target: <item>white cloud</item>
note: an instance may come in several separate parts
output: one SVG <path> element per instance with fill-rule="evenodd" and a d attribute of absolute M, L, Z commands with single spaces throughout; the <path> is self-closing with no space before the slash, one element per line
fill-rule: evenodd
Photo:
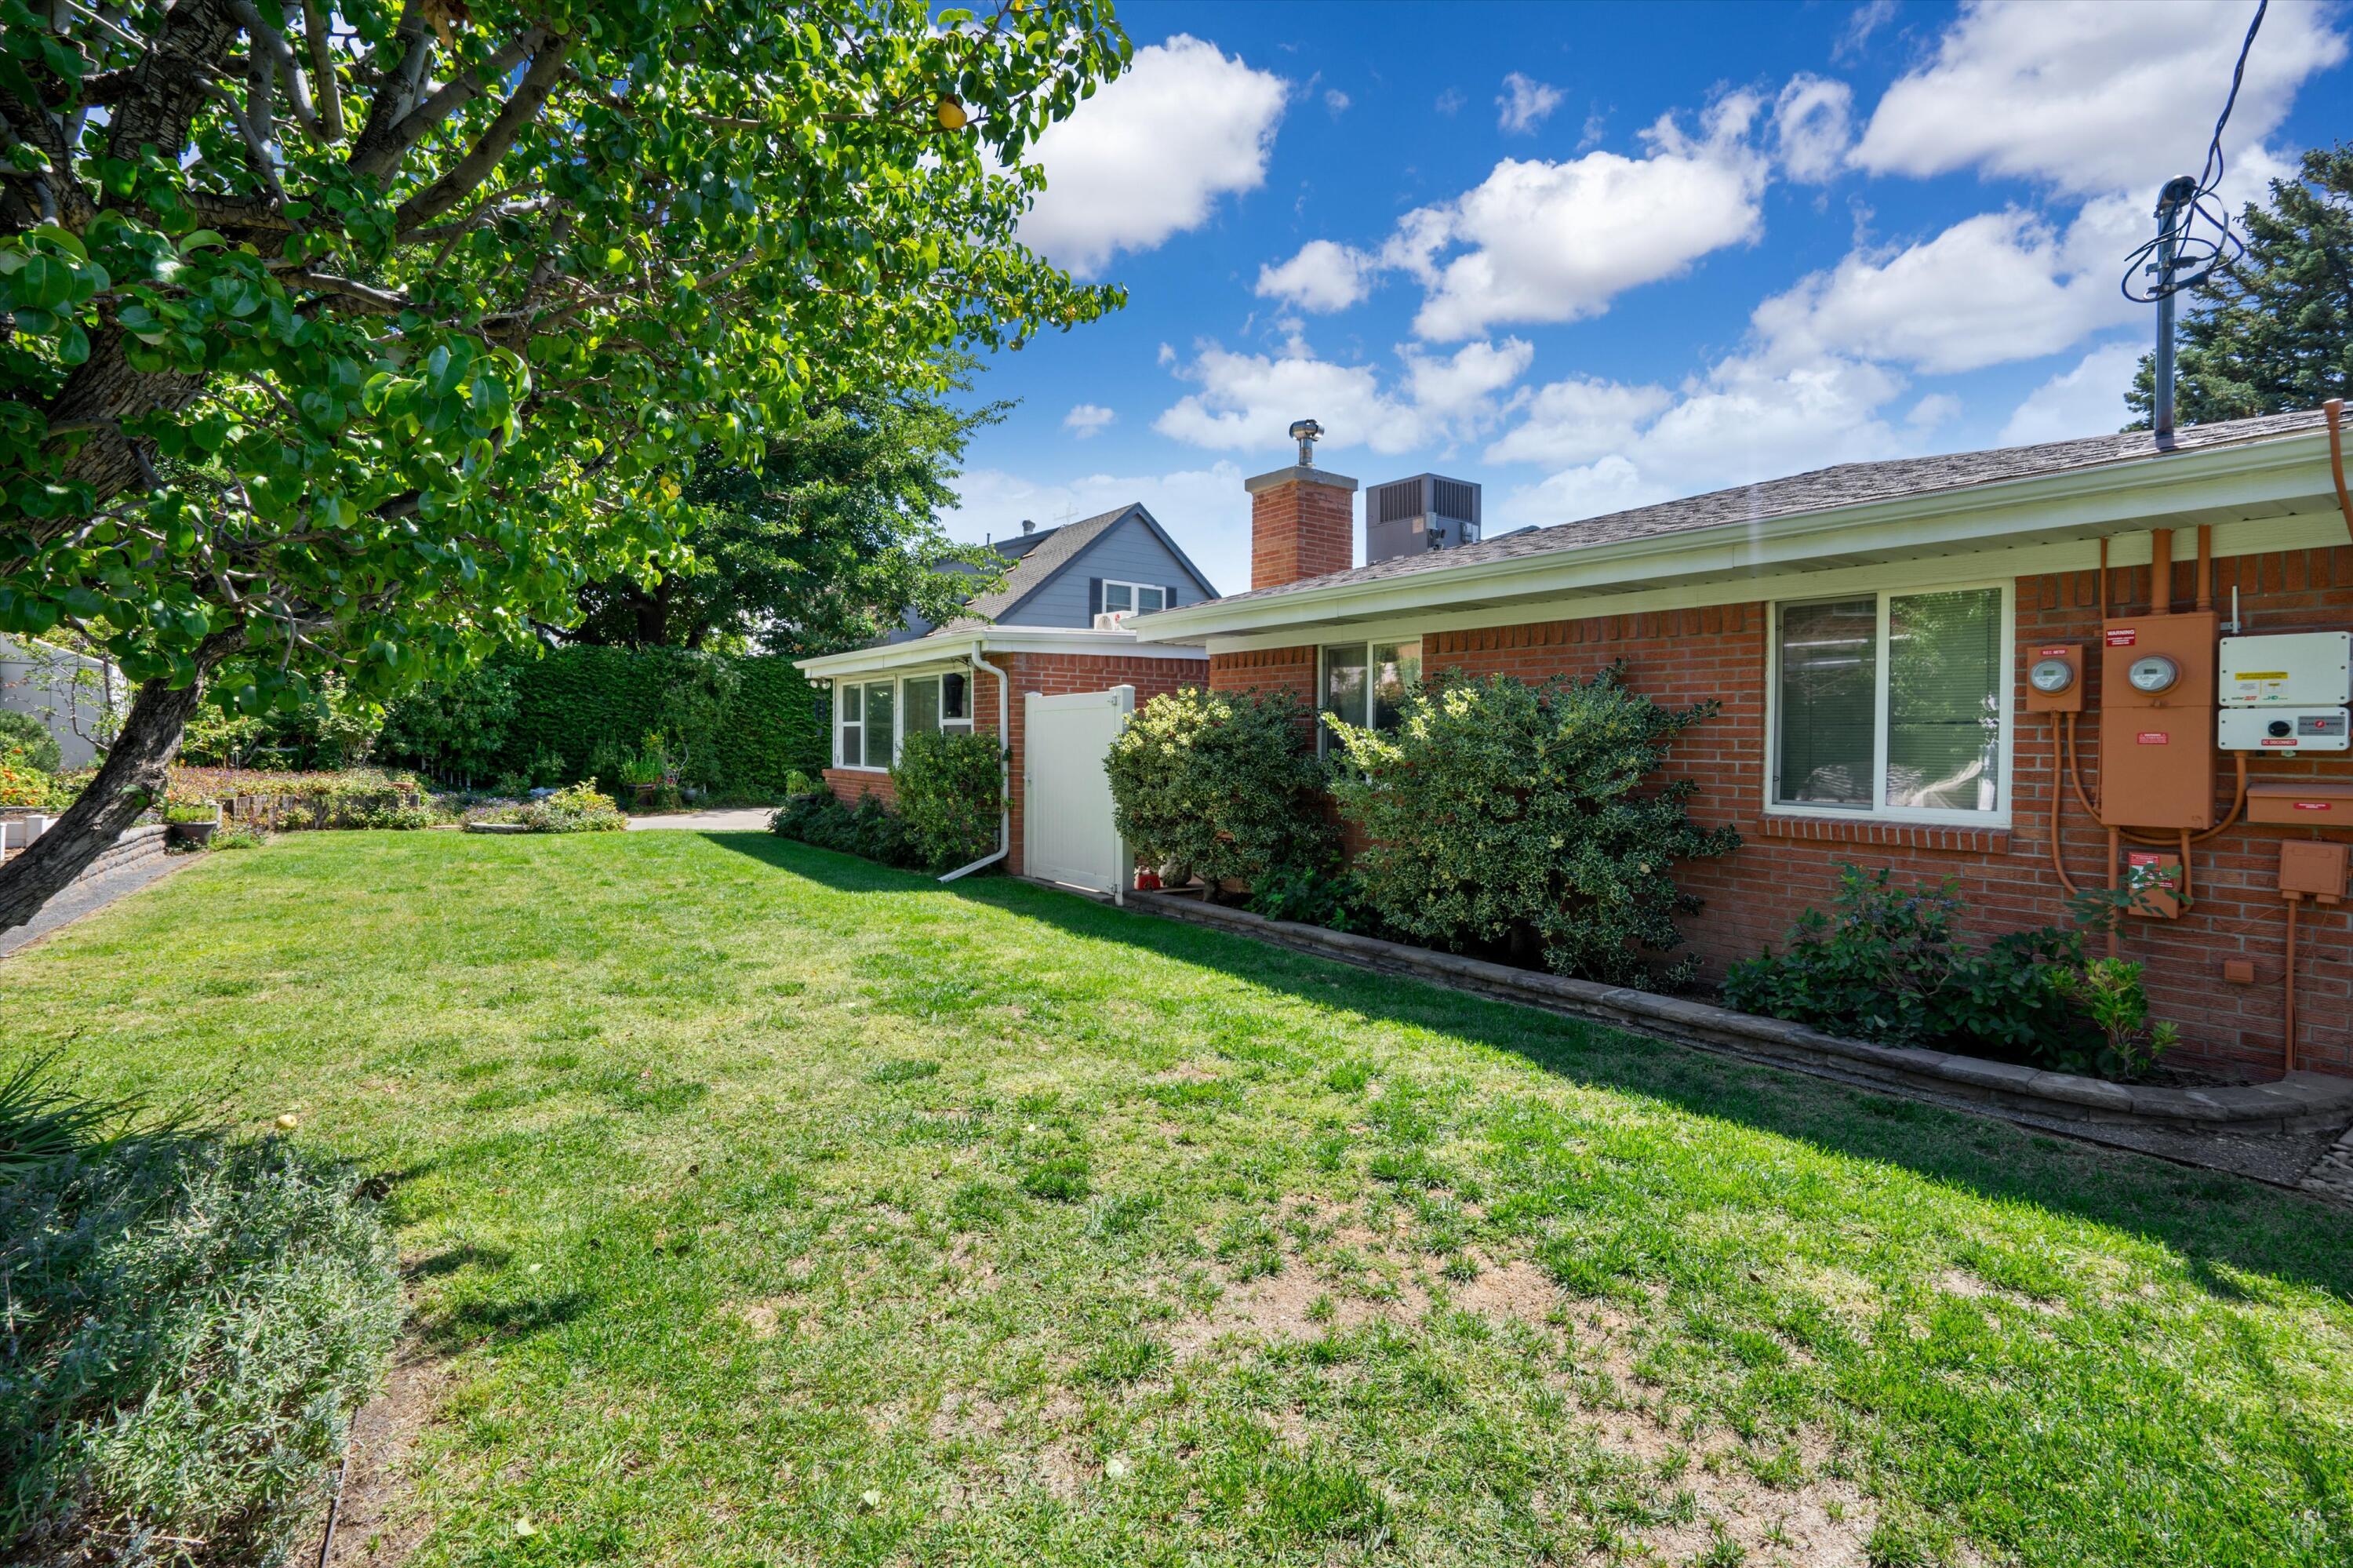
<path fill-rule="evenodd" d="M 1793 361 L 1828 355 L 1861 355 L 1932 372 L 1953 372 L 2063 352 L 2094 332 L 2137 319 L 2144 310 L 2123 299 L 2116 285 L 2122 261 L 2142 226 L 2137 205 L 2126 196 L 2090 202 L 2063 234 L 2036 215 L 2015 208 L 1969 217 L 1921 243 L 1889 251 L 1859 250 L 1757 306 L 1752 320 L 1777 355 Z"/>
<path fill-rule="evenodd" d="M 1474 337 L 1498 324 L 1567 321 L 1601 313 L 1618 292 L 1680 272 L 1712 250 L 1755 238 L 1766 164 L 1744 139 L 1760 104 L 1754 97 L 1737 93 L 1719 101 L 1705 116 L 1702 139 L 1693 140 L 1667 116 L 1644 133 L 1648 154 L 1637 159 L 1601 150 L 1565 162 L 1504 160 L 1479 185 L 1451 203 L 1407 214 L 1382 256 L 1430 285 L 1414 329 L 1424 337 L 1446 341 Z M 1460 245 L 1468 250 L 1441 262 L 1443 250 Z"/>
<path fill-rule="evenodd" d="M 1261 297 L 1279 298 L 1303 311 L 1327 313 L 1345 309 L 1362 302 L 1370 293 L 1377 258 L 1330 240 L 1309 241 L 1298 253 L 1280 266 L 1261 266 L 1255 291 Z"/>
<path fill-rule="evenodd" d="M 2096 348 L 2071 369 L 2052 378 L 2027 397 L 2009 419 L 1999 438 L 2002 445 L 2026 444 L 2112 432 L 2122 428 L 2133 416 L 2124 400 L 2147 345 L 2122 342 Z"/>
<path fill-rule="evenodd" d="M 1883 459 L 1920 449 L 1922 433 L 1898 431 L 1883 416 L 1883 408 L 1905 390 L 1902 379 L 1881 367 L 1852 360 L 1825 359 L 1797 366 L 1776 366 L 1751 355 L 1725 360 L 1682 387 L 1672 401 L 1613 452 L 1506 493 L 1494 506 L 1491 531 L 1525 524 L 1550 525 L 1672 498 L 1838 463 Z"/>
<path fill-rule="evenodd" d="M 1528 461 L 1557 468 L 1593 462 L 1632 444 L 1640 427 L 1672 405 L 1674 397 L 1665 387 L 1632 386 L 1590 378 L 1556 381 L 1537 390 L 1525 406 L 1523 421 L 1487 448 L 1483 455 L 1490 463 Z"/>
<path fill-rule="evenodd" d="M 1472 436 L 1490 427 L 1502 414 L 1501 394 L 1521 376 L 1534 358 L 1532 344 L 1515 338 L 1468 344 L 1451 355 L 1431 355 L 1409 347 L 1399 349 L 1402 376 L 1323 360 L 1298 339 L 1273 355 L 1239 354 L 1209 343 L 1180 374 L 1199 387 L 1163 412 L 1153 427 L 1162 434 L 1206 449 L 1280 451 L 1289 422 L 1312 416 L 1325 427 L 1324 449 L 1335 451 L 1360 446 L 1388 455 Z"/>
<path fill-rule="evenodd" d="M 1072 432 L 1077 440 L 1090 439 L 1113 423 L 1116 418 L 1115 411 L 1108 408 L 1090 403 L 1081 403 L 1071 408 L 1062 421 L 1064 429 Z"/>
<path fill-rule="evenodd" d="M 1230 594 L 1250 587 L 1250 499 L 1243 488 L 1244 471 L 1234 462 L 1220 461 L 1206 468 L 1144 475 L 1090 474 L 1061 481 L 1042 481 L 997 469 L 968 470 L 956 482 L 960 502 L 942 519 L 952 538 L 975 543 L 1018 534 L 1021 519 L 1032 519 L 1042 528 L 1141 501 L 1217 588 Z"/>
<path fill-rule="evenodd" d="M 1448 116 L 1455 115 L 1464 105 L 1467 101 L 1459 90 L 1451 87 L 1441 91 L 1434 101 L 1434 107 L 1439 113 Z"/>
<path fill-rule="evenodd" d="M 1047 171 L 1048 187 L 1021 223 L 1024 240 L 1082 277 L 1094 275 L 1121 251 L 1145 251 L 1207 221 L 1219 197 L 1260 187 L 1288 90 L 1282 79 L 1226 56 L 1212 44 L 1181 34 L 1135 51 L 1132 69 L 1041 135 L 1029 156 Z"/>
<path fill-rule="evenodd" d="M 1347 93 L 1337 89 L 1328 89 L 1323 95 L 1324 104 L 1330 114 L 1335 118 L 1342 114 L 1351 106 L 1352 101 Z"/>
<path fill-rule="evenodd" d="M 1844 62 L 1859 56 L 1873 35 L 1896 14 L 1898 0 L 1867 0 L 1866 4 L 1858 6 L 1851 16 L 1848 26 L 1832 47 L 1832 59 Z"/>
<path fill-rule="evenodd" d="M 1780 163 L 1788 177 L 1803 183 L 1824 184 L 1841 169 L 1851 142 L 1852 89 L 1843 81 L 1799 73 L 1787 84 L 1776 101 L 1774 125 Z"/>
<path fill-rule="evenodd" d="M 1530 133 L 1560 105 L 1564 94 L 1557 89 L 1514 70 L 1504 80 L 1504 93 L 1497 98 L 1500 128 L 1507 133 Z"/>
<path fill-rule="evenodd" d="M 1925 432 L 1943 427 L 1959 417 L 1964 411 L 1964 405 L 1957 396 L 1947 393 L 1936 393 L 1922 397 L 1905 418 L 1906 425 Z"/>
<path fill-rule="evenodd" d="M 1984 175 L 2033 178 L 2074 194 L 2127 190 L 2150 197 L 2165 178 L 2198 171 L 2252 12 L 2242 0 L 2172 0 L 2165 5 L 2032 2 L 1972 4 L 1943 36 L 1933 60 L 1899 79 L 1882 96 L 1852 160 L 1870 171 L 1926 176 L 1973 167 Z M 2346 45 L 2322 5 L 2273 6 L 2253 48 L 2226 140 L 2226 154 L 2253 147 L 2284 122 L 2298 85 L 2344 58 Z"/>

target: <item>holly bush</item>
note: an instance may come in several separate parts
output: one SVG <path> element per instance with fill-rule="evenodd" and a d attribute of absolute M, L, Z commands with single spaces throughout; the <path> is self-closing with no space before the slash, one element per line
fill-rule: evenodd
<path fill-rule="evenodd" d="M 898 763 L 890 770 L 901 818 L 915 854 L 934 873 L 955 869 L 986 855 L 997 847 L 1003 807 L 1002 751 L 994 734 L 917 732 L 903 736 Z"/>
<path fill-rule="evenodd" d="M 1649 959 L 1681 945 L 1673 916 L 1698 906 L 1672 880 L 1678 862 L 1731 852 L 1740 841 L 1730 827 L 1702 828 L 1685 810 L 1697 787 L 1688 780 L 1659 781 L 1673 738 L 1717 710 L 1713 703 L 1670 710 L 1627 688 L 1619 666 L 1588 679 L 1531 684 L 1508 677 L 1447 678 L 1409 688 L 1396 729 L 1367 730 L 1325 715 L 1341 750 L 1331 789 L 1344 816 L 1369 843 L 1354 867 L 1366 903 L 1389 927 L 1413 939 L 1454 950 L 1494 948 L 1537 953 L 1551 971 L 1620 984 L 1681 983 L 1689 977 L 1687 963 L 1655 973 Z"/>
<path fill-rule="evenodd" d="M 1255 884 L 1282 867 L 1322 866 L 1333 859 L 1335 841 L 1324 795 L 1324 771 L 1304 744 L 1307 715 L 1295 700 L 1282 693 L 1221 693 L 1187 688 L 1155 697 L 1135 714 L 1112 746 L 1106 763 L 1117 826 L 1140 865 L 1168 867 L 1175 885 L 1198 875 L 1214 889 L 1225 879 Z"/>

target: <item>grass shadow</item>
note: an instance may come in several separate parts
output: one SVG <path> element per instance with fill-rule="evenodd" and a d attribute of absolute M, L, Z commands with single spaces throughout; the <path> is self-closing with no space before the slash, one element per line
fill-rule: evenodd
<path fill-rule="evenodd" d="M 2353 1224 L 2318 1202 L 2244 1178 L 2177 1166 L 2151 1156 L 2077 1143 L 2001 1120 L 1717 1055 L 1679 1044 L 1365 969 L 1005 877 L 977 878 L 943 887 L 932 879 L 772 837 L 714 834 L 712 842 L 839 891 L 957 898 L 1043 922 L 1078 937 L 1121 943 L 1324 1006 L 1340 1005 L 1371 1021 L 1426 1029 L 1517 1055 L 1551 1075 L 1585 1087 L 1639 1096 L 1845 1155 L 1907 1169 L 1992 1200 L 2030 1203 L 2159 1243 L 2187 1259 L 2201 1286 L 2219 1298 L 2244 1298 L 2232 1270 L 2305 1285 L 2353 1302 Z"/>

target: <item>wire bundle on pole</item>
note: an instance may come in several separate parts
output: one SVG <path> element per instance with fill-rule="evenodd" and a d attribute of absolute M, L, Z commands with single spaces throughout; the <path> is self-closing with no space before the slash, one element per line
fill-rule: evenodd
<path fill-rule="evenodd" d="M 2259 0 L 2234 68 L 2230 91 L 2214 128 L 2203 173 L 2194 181 L 2184 175 L 2168 183 L 2158 197 L 2158 235 L 2132 252 L 2120 285 L 2125 297 L 2139 303 L 2151 303 L 2198 285 L 2244 254 L 2245 246 L 2232 228 L 2229 212 L 2215 195 L 2226 165 L 2221 140 L 2238 96 L 2248 58 L 2268 6 L 2268 0 Z"/>

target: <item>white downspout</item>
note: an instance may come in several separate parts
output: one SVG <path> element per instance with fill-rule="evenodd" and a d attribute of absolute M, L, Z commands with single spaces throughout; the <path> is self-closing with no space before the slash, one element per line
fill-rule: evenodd
<path fill-rule="evenodd" d="M 982 644 L 976 640 L 967 656 L 971 666 L 996 676 L 998 686 L 998 724 L 997 735 L 1000 758 L 1000 795 L 1001 806 L 998 846 L 994 852 L 938 877 L 939 883 L 951 883 L 971 873 L 1005 859 L 1010 851 L 1010 811 L 1009 679 L 1006 673 L 988 663 L 981 655 Z"/>

